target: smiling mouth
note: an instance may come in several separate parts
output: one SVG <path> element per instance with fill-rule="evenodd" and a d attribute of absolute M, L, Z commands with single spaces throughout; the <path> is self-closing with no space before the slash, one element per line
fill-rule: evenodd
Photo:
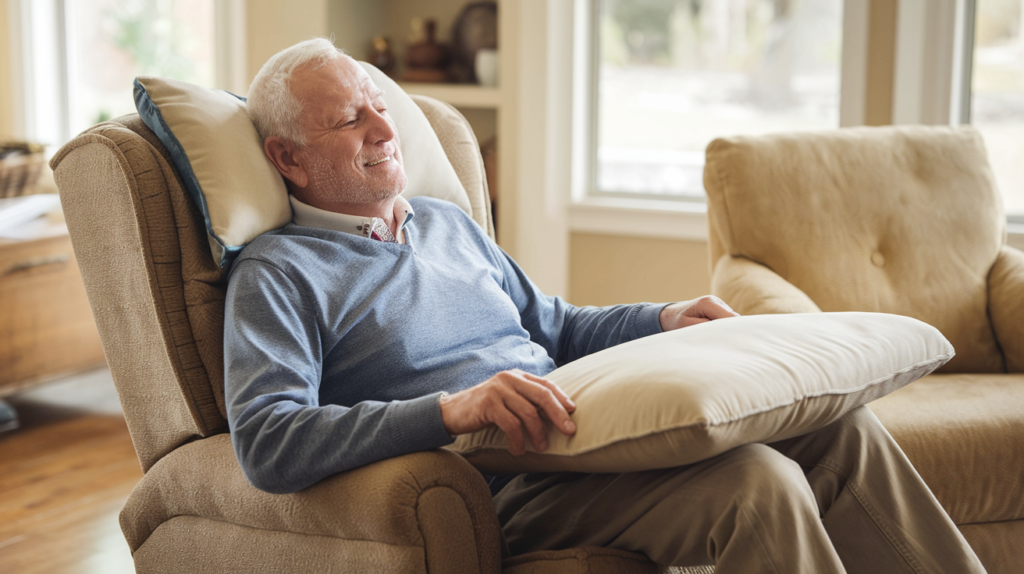
<path fill-rule="evenodd" d="M 392 156 L 387 156 L 379 160 L 372 162 L 366 163 L 365 166 L 374 166 L 390 160 Z"/>

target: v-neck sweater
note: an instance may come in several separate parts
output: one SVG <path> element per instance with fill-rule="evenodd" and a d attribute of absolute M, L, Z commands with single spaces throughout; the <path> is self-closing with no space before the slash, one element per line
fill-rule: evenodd
<path fill-rule="evenodd" d="M 224 355 L 228 419 L 235 453 L 251 485 L 275 493 L 297 492 L 333 474 L 403 454 L 441 447 L 454 441 L 443 425 L 439 403 L 441 392 L 453 393 L 477 385 L 499 372 L 516 368 L 541 376 L 577 358 L 626 341 L 662 331 L 658 318 L 663 305 L 641 304 L 599 308 L 574 306 L 557 297 L 545 296 L 494 242 L 459 208 L 441 200 L 419 197 L 411 200 L 417 216 L 405 226 L 406 244 L 387 243 L 332 230 L 289 224 L 280 231 L 259 236 L 242 251 L 231 269 L 225 306 Z"/>

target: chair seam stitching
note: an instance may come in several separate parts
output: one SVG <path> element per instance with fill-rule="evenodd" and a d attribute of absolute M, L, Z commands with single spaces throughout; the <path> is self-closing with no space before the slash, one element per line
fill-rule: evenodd
<path fill-rule="evenodd" d="M 335 535 L 293 531 L 294 530 L 282 530 L 244 524 L 220 518 L 217 518 L 190 513 L 178 513 L 168 517 L 160 523 L 132 553 L 133 556 L 146 544 L 159 527 L 178 517 L 194 517 L 199 519 L 222 523 L 235 526 L 268 532 L 277 533 L 283 533 L 304 536 L 309 536 L 357 542 L 366 542 L 400 548 L 425 548 L 425 546 L 398 544 L 378 540 L 359 538 L 351 538 Z"/>
<path fill-rule="evenodd" d="M 419 514 L 420 510 L 420 503 L 423 495 L 428 492 L 437 489 L 446 489 L 456 494 L 462 501 L 465 508 L 470 517 L 471 526 L 475 526 L 473 523 L 473 518 L 465 499 L 459 492 L 447 485 L 434 485 L 418 492 L 415 505 L 416 521 L 417 528 L 423 541 L 424 565 L 428 574 L 430 574 L 429 562 L 427 562 L 427 544 Z M 470 528 L 473 539 L 473 545 L 477 550 L 476 555 L 477 567 L 480 574 L 484 572 L 479 551 L 479 547 L 476 535 L 475 528 Z"/>

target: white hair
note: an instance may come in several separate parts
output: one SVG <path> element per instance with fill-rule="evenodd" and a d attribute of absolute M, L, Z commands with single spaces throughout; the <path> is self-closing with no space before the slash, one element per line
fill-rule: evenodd
<path fill-rule="evenodd" d="M 318 68 L 337 58 L 345 55 L 344 51 L 336 47 L 330 39 L 319 37 L 300 42 L 275 54 L 262 67 L 250 86 L 247 101 L 247 112 L 263 141 L 270 137 L 279 137 L 300 145 L 305 145 L 305 137 L 300 127 L 301 102 L 293 96 L 289 84 L 295 70 L 314 60 L 318 60 Z"/>

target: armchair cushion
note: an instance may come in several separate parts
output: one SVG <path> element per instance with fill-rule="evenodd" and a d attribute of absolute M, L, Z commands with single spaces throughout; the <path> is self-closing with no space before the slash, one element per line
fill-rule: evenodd
<path fill-rule="evenodd" d="M 732 308 L 742 315 L 791 313 L 812 313 L 821 311 L 811 299 L 799 289 L 765 266 L 745 258 L 724 255 L 717 264 L 712 280 L 712 291 L 729 303 Z"/>
<path fill-rule="evenodd" d="M 988 374 L 936 374 L 924 378 L 869 405 L 903 450 L 955 523 L 959 525 L 1024 520 L 1024 439 L 1024 375 Z"/>
<path fill-rule="evenodd" d="M 547 452 L 511 456 L 505 434 L 493 428 L 458 437 L 452 448 L 487 473 L 564 471 L 587 472 L 626 472 L 678 466 L 703 460 L 743 444 L 776 441 L 804 434 L 834 421 L 852 409 L 884 395 L 932 371 L 953 357 L 953 348 L 935 328 L 908 317 L 868 313 L 805 314 L 748 316 L 709 322 L 621 344 L 570 363 L 546 375 L 570 394 L 578 408 L 572 415 L 578 431 L 570 438 L 556 431 L 549 432 Z"/>
<path fill-rule="evenodd" d="M 989 274 L 988 283 L 989 292 L 988 303 L 988 313 L 992 321 L 997 340 L 1005 357 L 1008 373 L 1024 373 L 1024 253 L 1005 245 L 1000 252 Z"/>
<path fill-rule="evenodd" d="M 121 527 L 133 553 L 139 551 L 158 530 L 173 540 L 175 529 L 189 529 L 189 524 L 206 526 L 217 523 L 230 530 L 287 532 L 279 541 L 309 540 L 320 546 L 330 539 L 346 543 L 352 552 L 378 553 L 387 548 L 413 549 L 422 562 L 422 553 L 433 550 L 425 557 L 431 571 L 467 571 L 449 562 L 465 555 L 467 550 L 476 556 L 470 571 L 495 572 L 501 556 L 498 524 L 488 488 L 481 475 L 455 454 L 442 451 L 423 452 L 383 461 L 329 478 L 301 492 L 287 495 L 268 494 L 249 485 L 236 461 L 228 434 L 221 434 L 180 447 L 156 463 L 134 489 L 120 515 Z M 302 547 L 292 549 L 293 558 L 302 555 Z M 195 529 L 183 536 L 194 542 Z M 313 568 L 307 571 L 326 571 L 331 568 Z M 216 554 L 216 546 L 207 550 Z"/>

